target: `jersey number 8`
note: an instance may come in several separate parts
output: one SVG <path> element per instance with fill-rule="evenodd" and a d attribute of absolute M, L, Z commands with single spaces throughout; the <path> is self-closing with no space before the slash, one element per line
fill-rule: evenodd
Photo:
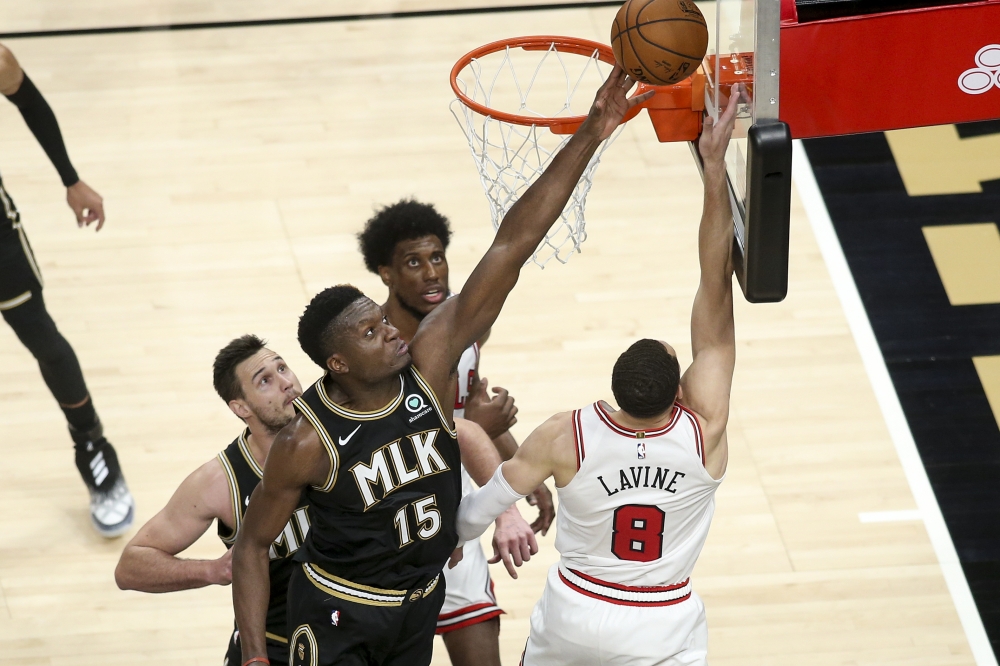
<path fill-rule="evenodd" d="M 617 508 L 614 514 L 611 550 L 616 557 L 623 560 L 649 562 L 660 558 L 662 554 L 663 533 L 665 516 L 664 512 L 656 506 L 642 505 L 625 505 Z"/>

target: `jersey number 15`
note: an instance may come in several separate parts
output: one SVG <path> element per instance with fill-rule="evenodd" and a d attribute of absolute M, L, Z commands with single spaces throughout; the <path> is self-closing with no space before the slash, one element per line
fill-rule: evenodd
<path fill-rule="evenodd" d="M 394 521 L 399 539 L 399 547 L 403 548 L 413 542 L 410 530 L 407 508 L 412 506 L 418 528 L 417 536 L 424 540 L 430 539 L 440 531 L 441 525 L 441 515 L 436 506 L 436 498 L 433 494 L 413 502 L 399 509 L 394 516 Z"/>

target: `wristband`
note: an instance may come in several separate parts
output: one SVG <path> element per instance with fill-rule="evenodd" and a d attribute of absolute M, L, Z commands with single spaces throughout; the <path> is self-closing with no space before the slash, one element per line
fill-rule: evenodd
<path fill-rule="evenodd" d="M 242 666 L 247 666 L 252 663 L 259 662 L 265 664 L 270 665 L 269 659 L 265 657 L 253 657 L 244 662 Z"/>

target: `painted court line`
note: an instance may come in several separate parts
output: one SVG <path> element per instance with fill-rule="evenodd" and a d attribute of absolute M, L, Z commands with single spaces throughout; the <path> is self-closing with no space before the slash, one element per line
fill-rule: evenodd
<path fill-rule="evenodd" d="M 921 521 L 923 517 L 920 511 L 916 509 L 910 510 L 885 511 L 873 512 L 862 512 L 858 514 L 861 523 L 907 522 L 914 521 Z"/>
<path fill-rule="evenodd" d="M 925 471 L 873 331 L 816 181 L 802 142 L 796 139 L 793 143 L 793 179 L 838 295 L 912 493 L 927 530 L 974 657 L 978 666 L 998 666 L 990 644 L 949 533 Z"/>

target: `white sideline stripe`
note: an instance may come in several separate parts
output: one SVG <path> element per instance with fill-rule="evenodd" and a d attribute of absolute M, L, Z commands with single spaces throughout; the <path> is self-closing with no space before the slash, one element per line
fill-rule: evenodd
<path fill-rule="evenodd" d="M 861 523 L 905 522 L 908 521 L 921 521 L 923 517 L 919 509 L 913 509 L 911 510 L 883 511 L 877 512 L 860 512 L 858 516 Z"/>
<path fill-rule="evenodd" d="M 978 666 L 996 666 L 998 662 L 993 652 L 952 541 L 927 476 L 867 315 L 817 184 L 802 142 L 796 139 L 793 143 L 793 179 L 842 306 L 908 482 L 925 525 L 975 660 Z"/>

